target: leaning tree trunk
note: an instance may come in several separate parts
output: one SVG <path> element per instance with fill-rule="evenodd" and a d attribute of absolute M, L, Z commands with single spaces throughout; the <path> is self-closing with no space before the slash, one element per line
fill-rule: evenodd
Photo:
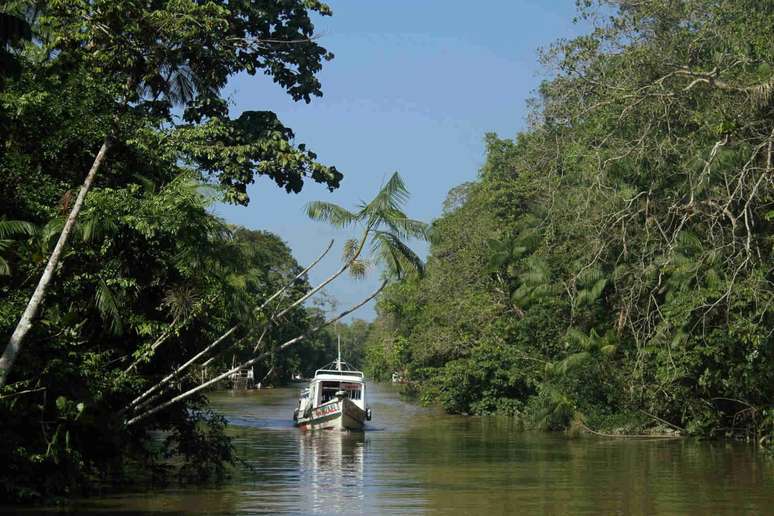
<path fill-rule="evenodd" d="M 98 170 L 102 164 L 112 143 L 112 135 L 107 135 L 104 140 L 100 149 L 87 175 L 61 232 L 59 238 L 33 294 L 30 299 L 0 359 L 0 387 L 4 386 L 26 335 L 32 327 L 32 321 L 37 314 L 44 298 L 46 290 L 52 279 L 63 251 L 84 201 L 85 197 L 91 186 Z"/>
<path fill-rule="evenodd" d="M 129 419 L 125 423 L 126 426 L 131 426 L 161 411 L 174 404 L 184 400 L 214 384 L 228 377 L 234 373 L 252 366 L 270 355 L 272 351 L 267 351 L 187 391 L 164 402 L 159 405 Z M 276 351 L 281 351 L 302 340 L 306 339 L 323 328 L 340 320 L 361 307 L 374 298 L 382 291 L 387 284 L 387 280 L 384 280 L 377 290 L 372 293 L 366 298 L 351 308 L 339 314 L 333 318 L 322 323 L 305 333 L 287 341 L 278 347 Z M 131 407 L 127 406 L 122 412 L 128 411 Z"/>

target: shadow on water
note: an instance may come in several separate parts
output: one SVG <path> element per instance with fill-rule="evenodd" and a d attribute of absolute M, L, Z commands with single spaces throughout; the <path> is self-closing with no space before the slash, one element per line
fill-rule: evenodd
<path fill-rule="evenodd" d="M 203 488 L 166 489 L 149 493 L 129 493 L 81 501 L 68 507 L 68 511 L 130 514 L 179 513 L 404 514 L 421 513 L 464 514 L 766 514 L 774 507 L 774 460 L 746 446 L 727 443 L 705 443 L 688 440 L 652 441 L 601 440 L 594 438 L 569 439 L 563 435 L 525 432 L 510 418 L 450 416 L 402 401 L 392 386 L 373 386 L 368 398 L 375 417 L 366 431 L 347 433 L 332 431 L 304 433 L 293 427 L 291 417 L 299 388 L 271 389 L 242 393 L 216 393 L 211 396 L 212 405 L 228 419 L 237 453 L 251 468 L 242 468 L 225 484 Z"/>

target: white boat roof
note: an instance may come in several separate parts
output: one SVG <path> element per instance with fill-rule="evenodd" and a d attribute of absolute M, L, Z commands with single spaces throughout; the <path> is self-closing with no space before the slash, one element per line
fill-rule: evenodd
<path fill-rule="evenodd" d="M 344 381 L 362 383 L 364 382 L 364 376 L 363 372 L 352 369 L 344 362 L 339 360 L 329 364 L 320 369 L 316 370 L 315 375 L 313 380 L 336 381 Z"/>
<path fill-rule="evenodd" d="M 362 372 L 356 371 L 324 371 L 318 370 L 315 375 L 312 381 L 334 381 L 356 383 L 364 383 L 363 375 Z"/>

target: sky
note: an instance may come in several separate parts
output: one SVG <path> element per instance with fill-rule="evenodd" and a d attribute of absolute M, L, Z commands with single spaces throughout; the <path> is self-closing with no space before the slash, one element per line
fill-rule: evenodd
<path fill-rule="evenodd" d="M 263 176 L 247 189 L 252 202 L 246 207 L 219 204 L 214 211 L 229 222 L 276 233 L 288 244 L 299 263 L 306 267 L 335 238 L 334 248 L 308 276 L 313 286 L 335 271 L 341 263 L 341 246 L 351 234 L 308 219 L 303 212 L 308 201 L 325 200 L 352 209 L 361 201 L 370 200 L 392 173 L 398 170 L 412 195 L 405 208 L 409 216 L 429 223 L 440 215 L 447 191 L 462 183 L 475 180 L 485 157 L 484 136 L 488 131 L 510 139 L 526 127 L 526 101 L 549 72 L 538 63 L 538 50 L 556 40 L 579 34 L 582 28 L 574 24 L 575 0 L 483 0 L 476 2 L 452 0 L 330 0 L 334 16 L 314 19 L 320 44 L 335 54 L 335 59 L 326 63 L 319 75 L 325 95 L 308 103 L 294 101 L 279 87 L 263 76 L 236 75 L 227 87 L 234 117 L 247 110 L 272 110 L 295 134 L 295 144 L 305 143 L 325 165 L 333 165 L 345 175 L 340 188 L 331 193 L 324 186 L 308 180 L 300 194 L 288 194 Z M 326 288 L 327 298 L 335 300 L 339 312 L 368 296 L 379 284 L 380 270 L 371 270 L 366 279 L 356 280 L 344 275 Z M 376 314 L 373 301 L 351 316 L 372 321 Z M 429 252 L 426 243 L 414 243 L 415 250 L 423 257 Z"/>

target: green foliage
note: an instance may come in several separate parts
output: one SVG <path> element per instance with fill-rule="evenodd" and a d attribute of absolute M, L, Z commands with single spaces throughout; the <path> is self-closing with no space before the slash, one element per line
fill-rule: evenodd
<path fill-rule="evenodd" d="M 33 225 L 27 222 L 11 220 L 0 219 L 0 253 L 4 253 L 10 251 L 15 242 L 13 237 L 20 236 L 30 236 L 35 233 L 35 229 Z M 8 261 L 0 255 L 0 275 L 10 275 L 11 271 Z"/>
<path fill-rule="evenodd" d="M 550 46 L 541 56 L 557 73 L 542 84 L 533 105 L 529 129 L 510 141 L 487 134 L 487 158 L 478 180 L 451 191 L 442 216 L 433 223 L 431 254 L 424 278 L 407 278 L 382 294 L 366 353 L 368 370 L 400 371 L 425 398 L 459 414 L 515 410 L 541 428 L 562 429 L 579 420 L 613 429 L 634 429 L 667 421 L 691 434 L 711 436 L 756 436 L 770 442 L 770 407 L 774 394 L 772 247 L 774 184 L 771 180 L 774 113 L 771 106 L 774 14 L 765 2 L 647 0 L 643 2 L 582 2 L 580 14 L 596 21 L 594 32 Z"/>
<path fill-rule="evenodd" d="M 326 222 L 336 227 L 345 227 L 357 224 L 363 225 L 363 234 L 360 240 L 349 240 L 345 242 L 343 257 L 350 273 L 355 277 L 364 277 L 370 263 L 379 262 L 385 266 L 385 272 L 388 277 L 401 278 L 410 273 L 424 274 L 424 263 L 403 240 L 410 238 L 428 239 L 429 229 L 425 223 L 411 219 L 403 212 L 402 207 L 408 198 L 408 192 L 400 175 L 396 171 L 370 202 L 361 204 L 358 211 L 352 212 L 334 204 L 320 201 L 308 203 L 306 207 L 306 214 L 312 219 Z M 371 246 L 371 259 L 360 258 L 364 248 L 369 239 Z"/>
<path fill-rule="evenodd" d="M 316 74 L 332 55 L 317 43 L 312 16 L 331 14 L 325 3 L 303 0 L 276 2 L 193 1 L 9 0 L 0 7 L 0 334 L 7 342 L 42 272 L 97 150 L 106 138 L 113 143 L 88 195 L 37 318 L 0 397 L 0 464 L 0 500 L 13 500 L 82 493 L 95 483 L 125 479 L 131 471 L 160 471 L 171 462 L 187 480 L 221 475 L 232 457 L 222 419 L 207 412 L 206 398 L 196 396 L 128 429 L 123 421 L 128 403 L 236 324 L 240 329 L 208 365 L 210 373 L 228 367 L 235 356 L 249 355 L 266 321 L 254 308 L 301 271 L 286 245 L 276 235 L 229 226 L 210 213 L 213 202 L 247 203 L 246 187 L 262 175 L 289 192 L 298 192 L 308 179 L 336 189 L 343 176 L 333 167 L 324 166 L 272 112 L 250 111 L 230 117 L 223 88 L 234 74 L 266 75 L 295 99 L 307 102 L 322 93 Z M 303 332 L 319 321 L 319 314 L 298 306 L 266 337 L 270 345 Z M 305 364 L 324 343 L 310 338 L 289 357 Z M 161 398 L 199 384 L 201 370 L 181 376 Z M 298 297 L 310 288 L 305 278 L 298 279 L 286 293 Z M 277 381 L 284 381 L 294 369 L 279 360 Z M 259 375 L 272 368 L 269 362 L 258 365 Z M 160 444 L 159 430 L 170 438 Z"/>

